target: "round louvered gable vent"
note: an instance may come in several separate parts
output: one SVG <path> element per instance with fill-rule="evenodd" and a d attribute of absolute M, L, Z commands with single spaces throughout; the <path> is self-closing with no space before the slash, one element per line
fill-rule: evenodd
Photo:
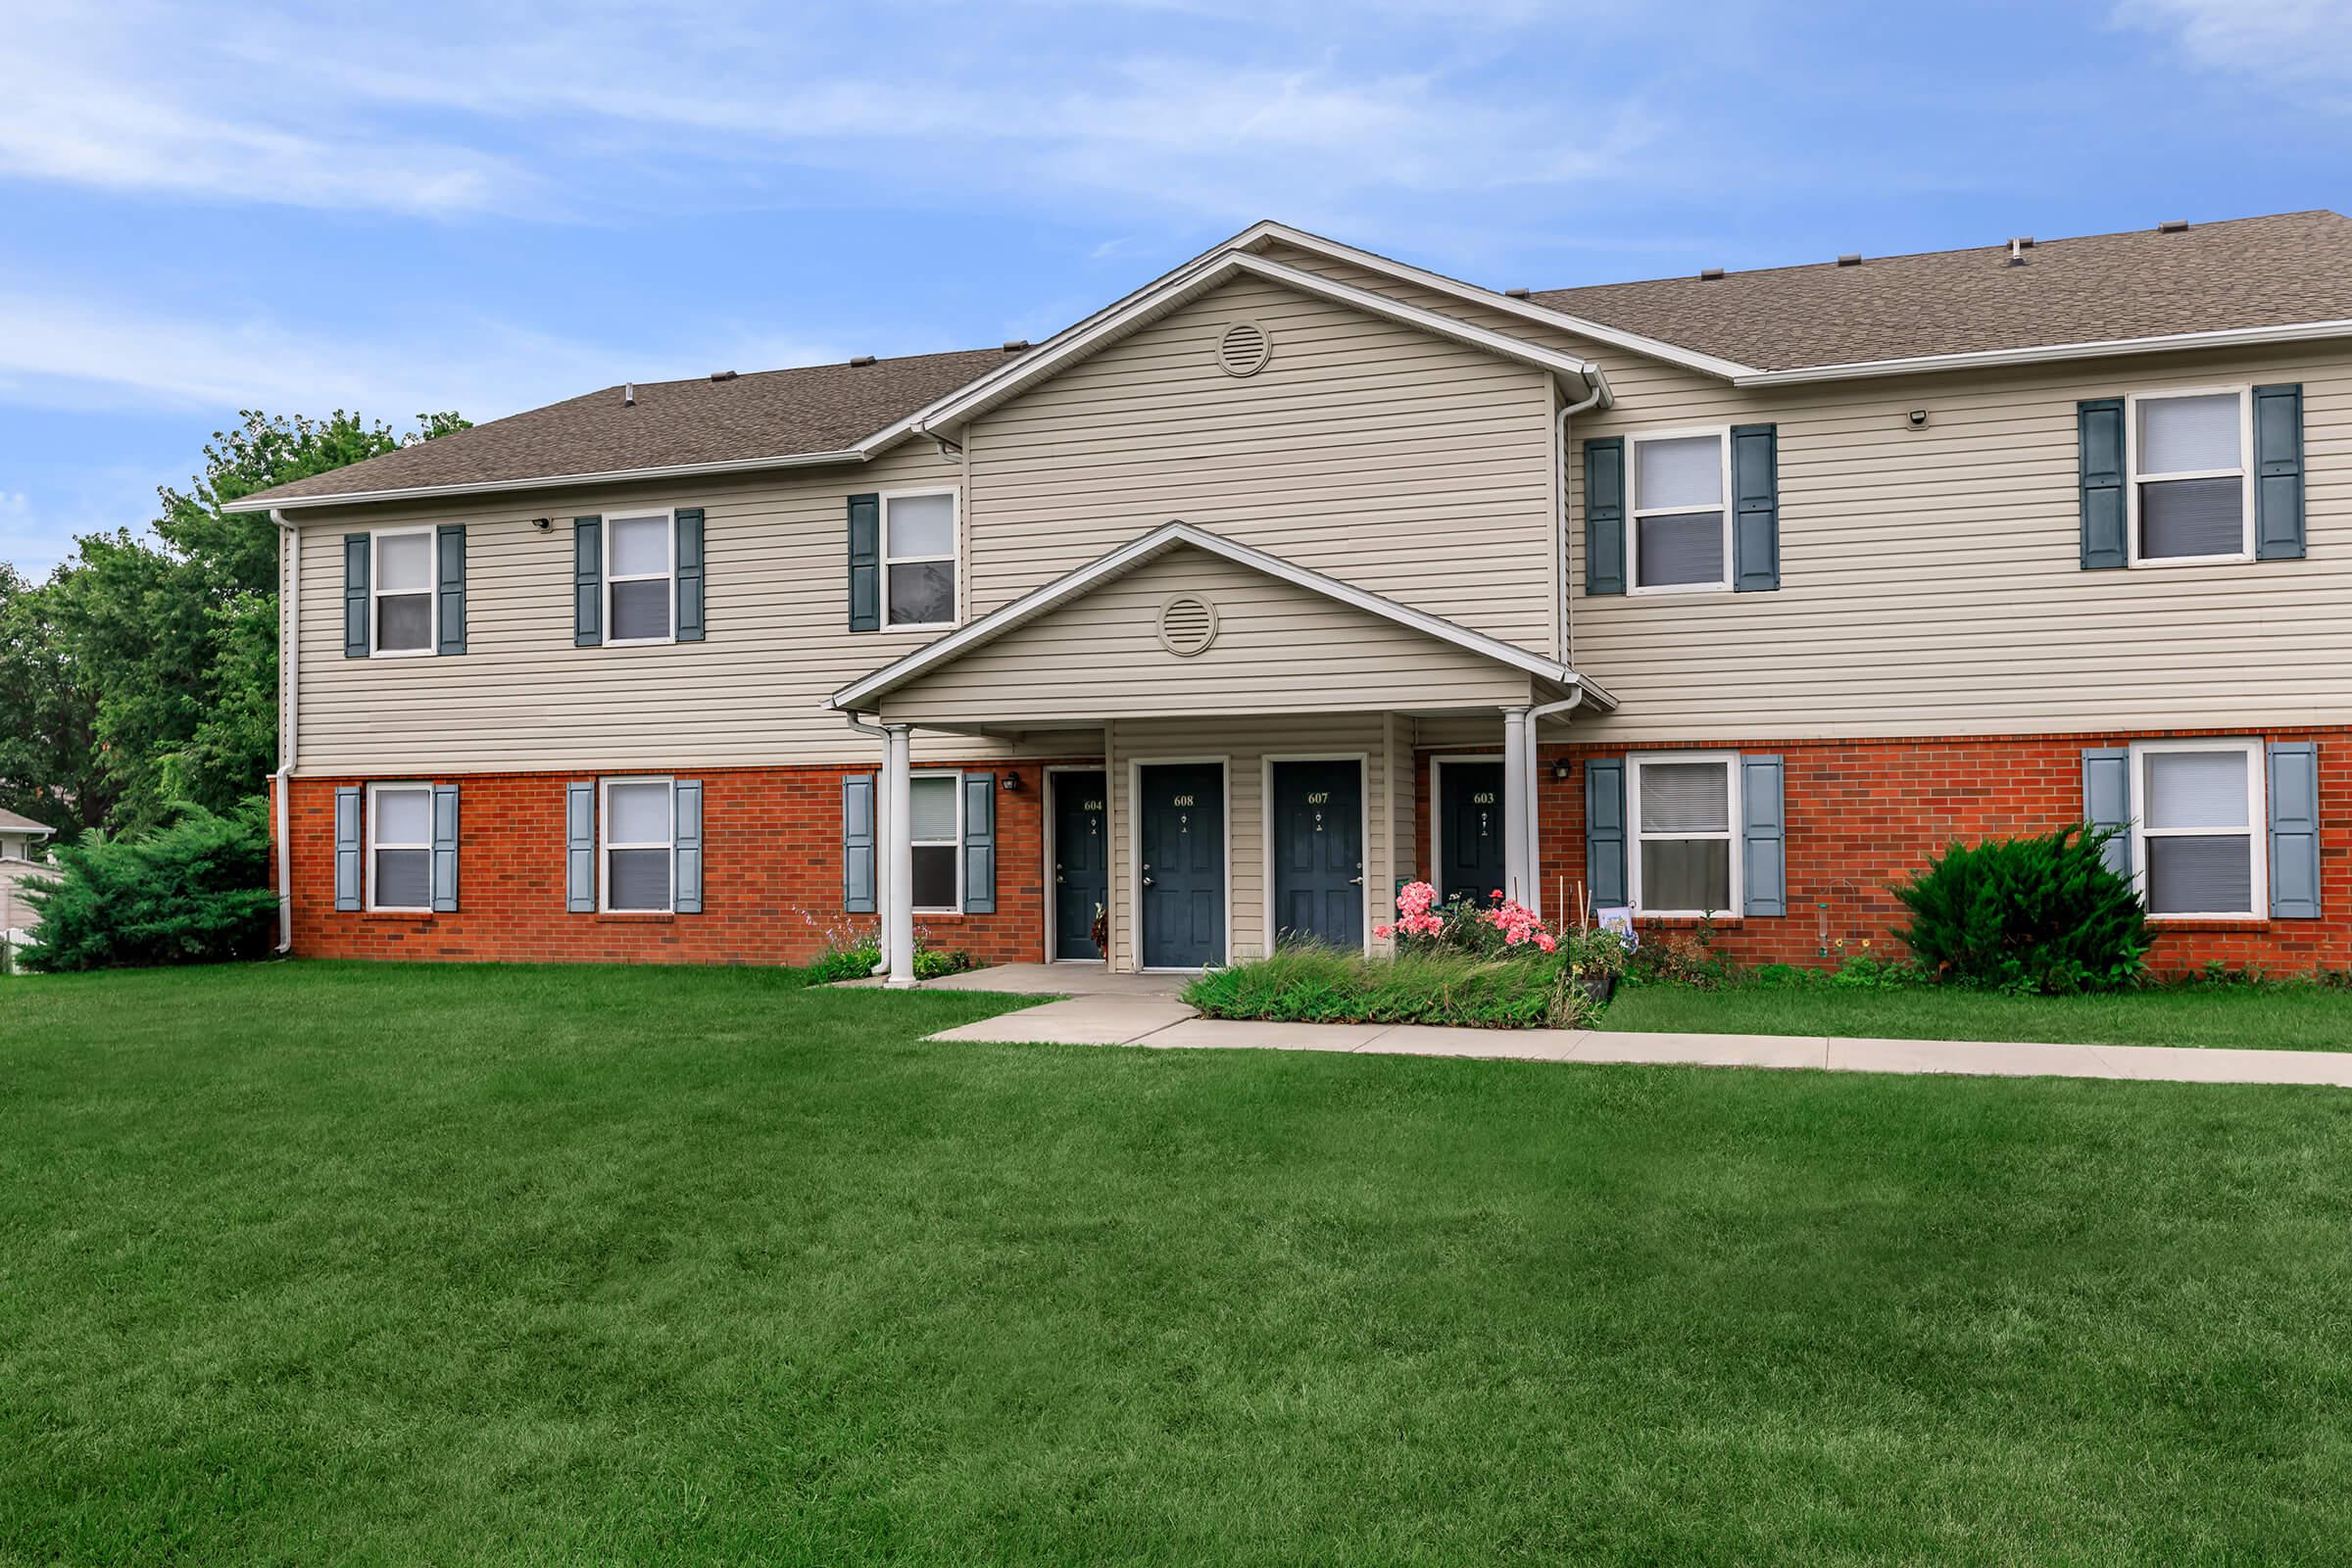
<path fill-rule="evenodd" d="M 1222 335 L 1217 345 L 1217 363 L 1225 372 L 1236 377 L 1250 376 L 1261 370 L 1271 359 L 1271 340 L 1266 331 L 1254 322 L 1232 323 Z"/>
<path fill-rule="evenodd" d="M 1207 650 L 1216 639 L 1218 620 L 1214 606 L 1197 595 L 1179 594 L 1166 601 L 1159 612 L 1158 638 L 1170 653 L 1182 658 L 1191 658 Z"/>

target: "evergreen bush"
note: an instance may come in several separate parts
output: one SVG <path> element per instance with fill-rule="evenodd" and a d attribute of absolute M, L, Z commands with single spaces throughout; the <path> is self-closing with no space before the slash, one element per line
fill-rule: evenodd
<path fill-rule="evenodd" d="M 255 797 L 225 817 L 191 804 L 174 808 L 166 825 L 136 838 L 115 838 L 97 830 L 54 852 L 55 878 L 27 885 L 24 895 L 37 913 L 33 946 L 23 955 L 25 966 L 55 972 L 210 962 L 257 956 L 268 950 L 278 898 L 270 884 L 266 803 Z"/>
<path fill-rule="evenodd" d="M 1896 932 L 1928 974 L 1936 979 L 2027 994 L 2063 994 L 2119 989 L 2141 977 L 2150 941 L 2145 910 L 2130 883 L 2107 866 L 2103 852 L 2116 830 L 2076 825 L 2042 836 L 1951 846 L 1915 878 L 1892 889 L 1912 918 Z"/>

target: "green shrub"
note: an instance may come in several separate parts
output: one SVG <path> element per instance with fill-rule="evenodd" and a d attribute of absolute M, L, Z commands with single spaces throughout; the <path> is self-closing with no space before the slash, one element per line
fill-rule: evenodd
<path fill-rule="evenodd" d="M 1735 982 L 1739 974 L 1731 957 L 1716 947 L 1717 933 L 1711 917 L 1702 919 L 1687 940 L 1657 929 L 1643 933 L 1639 946 L 1630 953 L 1626 966 L 1627 977 L 1636 984 L 1682 986 L 1707 990 L 1720 989 Z"/>
<path fill-rule="evenodd" d="M 56 972 L 221 961 L 260 956 L 269 946 L 278 899 L 270 885 L 266 804 L 255 798 L 226 817 L 191 805 L 176 808 L 166 826 L 135 839 L 115 839 L 97 831 L 55 851 L 56 878 L 25 887 L 25 898 L 37 912 L 34 946 L 23 955 L 26 966 Z"/>
<path fill-rule="evenodd" d="M 1897 933 L 1933 978 L 2032 995 L 2118 989 L 2141 976 L 2149 941 L 2145 911 L 2130 884 L 2106 866 L 2102 853 L 2115 831 L 2077 825 L 2038 837 L 1951 846 L 1914 880 L 1892 889 L 1912 917 Z"/>
<path fill-rule="evenodd" d="M 1269 957 L 1248 960 L 1204 975 L 1187 987 L 1182 999 L 1211 1018 L 1316 1023 L 1432 1024 L 1486 1028 L 1573 1027 L 1588 1017 L 1594 1006 L 1569 943 L 1555 953 L 1490 956 L 1436 949 L 1401 953 L 1394 958 L 1373 958 L 1310 945 L 1285 947 Z"/>
<path fill-rule="evenodd" d="M 822 985 L 869 977 L 880 961 L 880 938 L 874 922 L 841 918 L 825 925 L 804 910 L 803 923 L 823 933 L 823 947 L 808 966 L 807 980 L 809 985 Z M 931 979 L 979 967 L 969 951 L 933 949 L 919 925 L 915 931 L 914 972 L 917 979 Z"/>

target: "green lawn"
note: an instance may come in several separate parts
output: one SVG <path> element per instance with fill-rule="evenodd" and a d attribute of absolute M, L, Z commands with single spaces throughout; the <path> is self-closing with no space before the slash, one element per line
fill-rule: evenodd
<path fill-rule="evenodd" d="M 0 982 L 0 1562 L 1421 1562 L 2339 1561 L 2352 1520 L 2352 1096 L 2323 1090 L 1597 1067 L 1327 1054 L 922 1045 L 918 1035 L 1011 1004 L 980 995 L 806 991 L 779 972 L 300 965 Z"/>
<path fill-rule="evenodd" d="M 1629 1031 L 1825 1035 L 1854 1037 L 2352 1051 L 2352 991 L 2308 985 L 2225 987 L 2204 985 L 2099 996 L 2027 998 L 1948 988 L 1873 989 L 1828 986 L 1764 986 L 1748 984 L 1713 991 L 1668 986 L 1622 987 L 1598 1022 L 1599 1028 Z"/>

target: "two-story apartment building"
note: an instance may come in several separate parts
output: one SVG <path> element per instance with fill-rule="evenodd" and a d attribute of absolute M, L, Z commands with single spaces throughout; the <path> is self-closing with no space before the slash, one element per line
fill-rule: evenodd
<path fill-rule="evenodd" d="M 1365 947 L 1406 878 L 1480 897 L 1506 887 L 1550 911 L 1623 904 L 1662 925 L 1712 917 L 1734 953 L 1799 961 L 1887 927 L 1888 885 L 1948 842 L 2106 821 L 2160 925 L 2159 963 L 2352 960 L 2352 220 L 2325 212 L 1546 292 L 1494 291 L 1264 222 L 1039 344 L 607 389 L 252 496 L 283 539 L 283 764 L 275 784 L 288 944 L 302 954 L 792 962 L 844 917 L 999 959 L 1104 960 L 1118 967 L 1193 968 L 1262 951 L 1286 932 Z"/>

